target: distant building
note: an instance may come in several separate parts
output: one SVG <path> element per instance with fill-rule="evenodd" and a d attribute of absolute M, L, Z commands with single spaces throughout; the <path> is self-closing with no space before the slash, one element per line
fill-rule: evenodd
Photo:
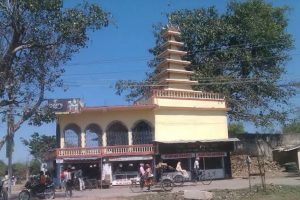
<path fill-rule="evenodd" d="M 220 94 L 197 91 L 193 91 L 192 86 L 198 82 L 189 79 L 193 72 L 185 69 L 191 62 L 181 59 L 187 52 L 181 50 L 184 44 L 180 40 L 180 31 L 173 27 L 167 27 L 163 34 L 166 41 L 161 47 L 163 51 L 158 57 L 162 61 L 156 66 L 160 72 L 155 77 L 158 81 L 156 86 L 144 97 L 132 105 L 121 106 L 77 107 L 70 112 L 57 112 L 57 135 L 59 139 L 59 146 L 49 157 L 50 166 L 56 170 L 57 178 L 63 168 L 70 166 L 82 169 L 82 174 L 89 178 L 102 179 L 109 175 L 113 184 L 117 185 L 129 183 L 131 178 L 137 177 L 139 162 L 148 163 L 153 167 L 161 158 L 171 166 L 176 167 L 176 163 L 180 160 L 184 169 L 191 170 L 196 157 L 200 157 L 200 168 L 213 171 L 216 178 L 231 177 L 230 164 L 230 153 L 233 149 L 235 140 L 228 137 L 226 113 L 228 109 L 224 97 Z"/>

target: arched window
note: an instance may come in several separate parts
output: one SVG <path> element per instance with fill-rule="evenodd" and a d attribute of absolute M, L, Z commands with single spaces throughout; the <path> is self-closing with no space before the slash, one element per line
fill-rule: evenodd
<path fill-rule="evenodd" d="M 98 125 L 94 124 L 90 124 L 86 129 L 85 133 L 86 141 L 86 146 L 89 147 L 102 146 L 102 131 L 100 127 Z"/>
<path fill-rule="evenodd" d="M 107 129 L 107 145 L 109 146 L 124 145 L 128 145 L 128 129 L 120 122 L 114 122 L 110 124 Z"/>
<path fill-rule="evenodd" d="M 81 131 L 79 127 L 75 124 L 71 124 L 67 126 L 66 127 L 64 130 L 64 147 L 80 147 L 80 135 Z"/>
<path fill-rule="evenodd" d="M 153 130 L 151 126 L 146 122 L 145 121 L 141 121 L 137 123 L 132 130 L 132 143 L 135 144 L 151 144 L 153 141 Z"/>

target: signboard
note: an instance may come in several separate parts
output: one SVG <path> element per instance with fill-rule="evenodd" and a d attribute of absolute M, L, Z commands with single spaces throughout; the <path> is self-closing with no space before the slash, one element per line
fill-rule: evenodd
<path fill-rule="evenodd" d="M 69 99 L 52 99 L 48 100 L 48 107 L 54 110 L 54 112 L 71 113 L 76 113 L 80 112 L 81 108 L 83 107 L 83 105 L 79 98 L 71 98 Z"/>
<path fill-rule="evenodd" d="M 165 160 L 166 159 L 171 159 L 186 158 L 190 158 L 195 157 L 194 155 L 196 154 L 192 153 L 179 153 L 177 154 L 163 154 L 162 153 L 161 158 Z"/>
<path fill-rule="evenodd" d="M 132 161 L 147 160 L 151 160 L 154 158 L 151 156 L 133 156 L 129 157 L 117 157 L 107 159 L 110 161 Z"/>
<path fill-rule="evenodd" d="M 200 153 L 196 153 L 196 157 L 224 157 L 228 154 L 225 152 L 198 152 Z"/>
<path fill-rule="evenodd" d="M 56 163 L 63 163 L 63 159 L 56 159 Z"/>

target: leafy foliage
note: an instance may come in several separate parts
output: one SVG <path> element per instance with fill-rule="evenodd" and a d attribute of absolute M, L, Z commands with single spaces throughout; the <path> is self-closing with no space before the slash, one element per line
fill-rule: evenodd
<path fill-rule="evenodd" d="M 1 159 L 0 161 L 0 177 L 4 177 L 6 169 L 7 169 L 7 167 L 5 163 L 5 161 L 4 163 Z"/>
<path fill-rule="evenodd" d="M 43 121 L 48 122 L 54 120 L 54 115 L 43 103 L 45 99 L 45 92 L 52 92 L 55 87 L 63 87 L 62 83 L 61 76 L 64 71 L 62 67 L 76 53 L 82 48 L 87 47 L 87 41 L 89 40 L 88 31 L 95 31 L 107 26 L 109 22 L 109 13 L 105 12 L 97 4 L 92 4 L 84 3 L 73 8 L 67 8 L 63 7 L 63 0 L 17 0 L 0 1 L 0 109 L 0 114 L 5 122 L 7 118 L 7 114 L 14 117 L 11 121 L 13 125 L 11 133 L 12 136 L 26 120 L 31 124 L 36 125 L 40 125 Z M 10 135 L 5 135 L 0 142 L 0 150 Z"/>
<path fill-rule="evenodd" d="M 240 122 L 236 123 L 230 123 L 228 127 L 228 130 L 229 134 L 237 135 L 240 134 L 244 134 L 245 132 L 245 130 L 243 124 Z"/>
<path fill-rule="evenodd" d="M 22 143 L 29 148 L 30 153 L 36 161 L 37 160 L 41 162 L 44 161 L 45 157 L 46 154 L 50 152 L 47 151 L 54 149 L 56 146 L 56 137 L 54 136 L 40 135 L 40 134 L 36 132 L 31 135 L 30 139 L 22 139 Z"/>
<path fill-rule="evenodd" d="M 285 133 L 299 133 L 300 135 L 300 120 L 295 120 L 290 123 L 283 126 L 282 132 Z"/>
<path fill-rule="evenodd" d="M 226 98 L 227 104 L 230 109 L 228 113 L 230 119 L 234 121 L 249 121 L 258 126 L 267 126 L 276 121 L 281 123 L 285 121 L 288 113 L 284 109 L 288 102 L 289 98 L 295 94 L 294 83 L 287 83 L 283 84 L 280 80 L 285 71 L 285 64 L 289 59 L 288 51 L 293 47 L 293 42 L 290 34 L 286 32 L 288 21 L 286 14 L 289 8 L 285 7 L 275 7 L 268 3 L 262 0 L 248 0 L 243 2 L 232 1 L 228 4 L 226 12 L 221 14 L 214 7 L 175 11 L 169 14 L 169 23 L 173 26 L 179 26 L 181 33 L 181 39 L 185 44 L 184 48 L 188 53 L 185 58 L 193 63 L 188 67 L 196 73 L 191 79 L 198 80 L 198 85 L 193 89 L 224 94 Z M 127 92 L 127 99 L 133 100 L 138 96 L 144 95 L 147 90 L 141 90 L 141 88 L 145 88 L 142 82 L 140 88 L 132 89 L 132 85 L 123 83 L 122 91 L 118 86 L 116 92 Z M 156 57 L 163 50 L 158 47 L 164 42 L 160 35 L 161 29 L 155 31 L 156 41 L 156 46 L 149 51 Z M 148 81 L 154 81 L 152 77 L 158 72 L 156 70 L 148 76 Z M 150 62 L 150 67 L 156 66 L 157 60 L 155 59 Z"/>
<path fill-rule="evenodd" d="M 15 163 L 12 165 L 13 173 L 14 176 L 17 177 L 17 181 L 18 179 L 20 180 L 24 180 L 26 179 L 26 175 L 28 168 L 28 166 L 24 163 L 18 162 L 16 163 Z"/>
<path fill-rule="evenodd" d="M 36 160 L 38 159 L 34 159 L 30 162 L 29 171 L 30 175 L 38 175 L 40 171 L 40 167 L 41 165 L 40 161 Z"/>

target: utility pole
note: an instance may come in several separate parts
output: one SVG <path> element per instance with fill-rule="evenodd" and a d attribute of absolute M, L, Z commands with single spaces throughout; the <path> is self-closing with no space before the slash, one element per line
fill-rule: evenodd
<path fill-rule="evenodd" d="M 7 134 L 6 151 L 6 156 L 8 159 L 8 179 L 9 177 L 8 184 L 8 195 L 11 196 L 11 192 L 12 182 L 11 177 L 12 179 L 12 157 L 14 141 L 13 139 L 14 127 L 14 123 L 13 112 L 13 108 L 11 104 L 8 109 L 7 116 Z"/>

